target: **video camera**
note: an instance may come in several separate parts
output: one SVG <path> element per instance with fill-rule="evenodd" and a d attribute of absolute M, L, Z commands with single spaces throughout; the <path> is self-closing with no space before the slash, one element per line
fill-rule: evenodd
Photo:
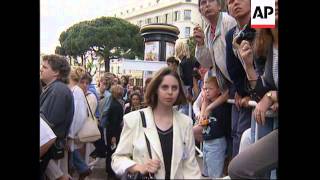
<path fill-rule="evenodd" d="M 254 40 L 256 34 L 256 30 L 250 27 L 250 25 L 246 25 L 238 34 L 234 39 L 233 41 L 233 45 L 237 46 L 236 47 L 240 46 L 241 42 L 244 40 L 251 42 Z"/>

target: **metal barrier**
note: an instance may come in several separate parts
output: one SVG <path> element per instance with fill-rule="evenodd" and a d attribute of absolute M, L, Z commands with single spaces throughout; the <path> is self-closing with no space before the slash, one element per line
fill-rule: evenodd
<path fill-rule="evenodd" d="M 252 142 L 256 142 L 259 138 L 259 127 L 262 126 L 258 124 L 254 118 L 253 114 L 252 113 L 251 124 L 251 131 L 253 135 L 254 133 L 254 141 Z M 278 123 L 277 118 L 278 114 L 273 112 L 270 108 L 266 113 L 266 118 L 273 118 L 273 129 L 276 129 Z M 276 169 L 275 169 L 270 172 L 270 179 L 276 179 Z M 257 104 L 257 102 L 253 101 L 249 101 L 248 104 L 250 107 L 254 107 L 255 108 Z M 226 103 L 235 104 L 235 100 L 233 99 L 228 99 Z"/>

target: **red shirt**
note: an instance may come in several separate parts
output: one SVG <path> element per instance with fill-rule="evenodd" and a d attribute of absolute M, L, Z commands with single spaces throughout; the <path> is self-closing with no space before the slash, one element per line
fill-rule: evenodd
<path fill-rule="evenodd" d="M 210 32 L 212 40 L 213 38 L 214 40 L 215 35 L 215 31 L 216 27 L 212 26 L 211 27 Z"/>

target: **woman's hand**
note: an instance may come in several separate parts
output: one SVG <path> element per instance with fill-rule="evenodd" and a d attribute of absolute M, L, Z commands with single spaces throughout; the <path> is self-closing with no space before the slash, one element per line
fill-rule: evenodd
<path fill-rule="evenodd" d="M 210 116 L 211 111 L 207 106 L 201 117 L 201 120 L 205 120 L 209 119 L 209 114 Z"/>
<path fill-rule="evenodd" d="M 243 40 L 240 45 L 238 49 L 240 55 L 242 60 L 243 60 L 244 64 L 244 68 L 246 72 L 248 80 L 253 81 L 257 80 L 257 78 L 258 78 L 253 65 L 253 51 L 251 46 L 249 42 L 244 40 Z"/>
<path fill-rule="evenodd" d="M 254 111 L 254 115 L 256 120 L 258 124 L 260 124 L 264 125 L 265 121 L 265 116 L 266 112 L 268 109 L 273 103 L 270 98 L 265 95 L 259 102 L 256 106 Z"/>
<path fill-rule="evenodd" d="M 244 62 L 247 67 L 250 66 L 254 67 L 253 66 L 253 53 L 252 48 L 249 42 L 245 40 L 243 40 L 240 45 L 238 49 L 240 55 Z"/>
<path fill-rule="evenodd" d="M 152 173 L 156 173 L 160 167 L 160 160 L 155 160 L 157 159 L 152 160 L 150 159 L 144 164 L 137 164 L 129 168 L 129 172 L 133 173 L 136 172 L 140 172 L 141 174 Z"/>
<path fill-rule="evenodd" d="M 249 105 L 250 97 L 248 96 L 244 96 L 246 97 L 241 98 L 240 105 L 240 107 L 248 107 Z"/>

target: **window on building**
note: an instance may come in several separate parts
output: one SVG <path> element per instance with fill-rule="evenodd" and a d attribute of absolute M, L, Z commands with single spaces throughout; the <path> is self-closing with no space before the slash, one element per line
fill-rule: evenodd
<path fill-rule="evenodd" d="M 190 27 L 185 27 L 185 38 L 189 38 L 190 36 Z"/>
<path fill-rule="evenodd" d="M 168 21 L 168 14 L 165 14 L 164 19 L 164 23 L 167 23 Z"/>
<path fill-rule="evenodd" d="M 159 16 L 156 16 L 155 19 L 155 23 L 159 23 Z"/>
<path fill-rule="evenodd" d="M 120 74 L 120 66 L 118 66 L 117 70 L 117 74 Z"/>
<path fill-rule="evenodd" d="M 156 3 L 159 3 L 160 0 L 156 0 Z"/>
<path fill-rule="evenodd" d="M 186 0 L 186 2 L 191 2 L 191 0 Z"/>
<path fill-rule="evenodd" d="M 129 13 L 129 10 L 125 11 L 128 13 Z"/>
<path fill-rule="evenodd" d="M 113 66 L 111 66 L 111 72 L 114 73 L 113 70 Z"/>
<path fill-rule="evenodd" d="M 174 14 L 174 21 L 179 21 L 180 19 L 180 11 L 175 11 Z"/>
<path fill-rule="evenodd" d="M 147 20 L 147 24 L 148 24 L 152 23 L 151 18 L 148 18 Z"/>
<path fill-rule="evenodd" d="M 131 10 L 134 11 L 136 9 L 134 8 Z"/>
<path fill-rule="evenodd" d="M 191 20 L 191 10 L 184 10 L 184 20 Z"/>

